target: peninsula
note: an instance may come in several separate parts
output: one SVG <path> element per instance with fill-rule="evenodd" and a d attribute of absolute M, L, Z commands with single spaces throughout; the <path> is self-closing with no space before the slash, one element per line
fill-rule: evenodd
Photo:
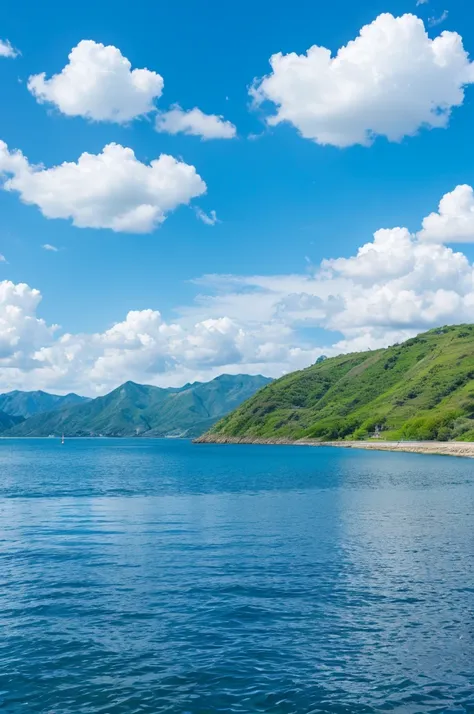
<path fill-rule="evenodd" d="M 219 421 L 197 441 L 219 443 L 261 443 L 324 444 L 371 449 L 474 455 L 474 324 L 436 328 L 389 348 L 343 355 L 321 360 L 307 369 L 287 375 L 267 385 L 235 410 Z"/>

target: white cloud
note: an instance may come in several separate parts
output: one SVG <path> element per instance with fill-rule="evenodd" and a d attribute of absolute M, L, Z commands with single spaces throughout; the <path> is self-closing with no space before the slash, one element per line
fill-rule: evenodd
<path fill-rule="evenodd" d="M 48 102 L 53 104 L 64 114 L 70 116 L 81 116 L 92 120 L 123 123 L 144 115 L 155 110 L 155 100 L 160 97 L 163 89 L 163 78 L 155 72 L 147 69 L 131 69 L 131 62 L 114 46 L 108 46 L 89 40 L 83 40 L 69 53 L 69 62 L 59 73 L 47 79 L 45 73 L 29 76 L 28 89 L 40 103 Z"/>
<path fill-rule="evenodd" d="M 474 296 L 473 267 L 464 255 L 440 245 L 428 245 L 419 241 L 405 229 L 379 230 L 374 237 L 374 241 L 362 247 L 354 258 L 324 261 L 322 268 L 328 271 L 326 280 L 343 277 L 349 280 L 339 297 L 341 301 L 332 312 L 327 310 L 324 324 L 330 329 L 337 330 L 348 336 L 359 336 L 361 327 L 367 337 L 374 331 L 382 336 L 386 332 L 402 330 L 413 330 L 417 331 L 441 324 L 474 320 Z"/>
<path fill-rule="evenodd" d="M 47 79 L 45 72 L 28 77 L 28 89 L 39 103 L 51 103 L 66 116 L 79 116 L 95 121 L 125 123 L 148 114 L 157 112 L 156 101 L 162 95 L 164 80 L 157 72 L 146 69 L 132 69 L 130 62 L 117 47 L 104 45 L 91 40 L 83 40 L 69 53 L 69 63 L 58 73 Z M 236 137 L 236 127 L 221 116 L 214 114 L 205 114 L 197 107 L 186 112 L 178 105 L 174 105 L 170 110 L 156 114 L 155 127 L 157 131 L 173 134 L 182 133 L 199 136 L 203 139 L 229 139 Z M 0 57 L 4 48 L 4 56 L 15 56 L 11 44 L 0 42 Z"/>
<path fill-rule="evenodd" d="M 10 281 L 0 281 L 0 372 L 5 377 L 8 373 L 8 368 L 14 367 L 22 372 L 27 372 L 32 366 L 32 354 L 34 350 L 48 344 L 52 341 L 56 326 L 47 326 L 44 321 L 36 316 L 36 311 L 41 298 L 39 291 L 32 289 L 27 284 L 15 284 Z"/>
<path fill-rule="evenodd" d="M 388 279 L 396 277 L 407 272 L 413 264 L 412 238 L 407 228 L 395 228 L 393 229 L 381 229 L 375 233 L 373 242 L 366 244 L 359 249 L 355 257 L 324 260 L 322 266 L 324 270 L 328 268 L 339 275 L 372 285 L 375 279 Z"/>
<path fill-rule="evenodd" d="M 444 10 L 439 17 L 433 16 L 428 19 L 428 26 L 431 28 L 441 24 L 446 20 L 449 14 L 448 10 Z"/>
<path fill-rule="evenodd" d="M 474 321 L 474 267 L 463 254 L 441 245 L 431 245 L 421 242 L 405 228 L 377 230 L 372 241 L 361 247 L 355 257 L 324 260 L 314 274 L 237 277 L 228 276 L 220 281 L 211 277 L 208 284 L 215 287 L 215 296 L 200 301 L 198 305 L 185 311 L 186 319 L 190 321 L 203 312 L 212 317 L 224 313 L 240 324 L 266 324 L 277 324 L 291 330 L 290 340 L 291 348 L 300 350 L 298 357 L 307 364 L 315 353 L 333 355 L 342 352 L 385 346 L 440 324 Z M 326 342 L 318 351 L 307 337 L 313 327 L 329 330 Z M 289 358 L 279 369 L 297 368 Z M 300 327 L 305 327 L 305 339 L 297 336 Z"/>
<path fill-rule="evenodd" d="M 418 235 L 420 240 L 438 243 L 461 242 L 474 243 L 474 193 L 472 187 L 468 185 L 459 185 L 451 192 L 444 195 L 440 201 L 437 213 L 433 212 L 422 220 L 422 229 Z"/>
<path fill-rule="evenodd" d="M 444 32 L 432 41 L 427 34 L 422 20 L 411 14 L 395 17 L 387 13 L 379 16 L 370 24 L 363 27 L 357 38 L 338 50 L 335 58 L 325 47 L 314 45 L 303 55 L 277 53 L 270 58 L 271 73 L 254 83 L 251 93 L 257 106 L 269 100 L 278 108 L 275 114 L 266 119 L 271 126 L 286 121 L 294 125 L 304 137 L 319 143 L 345 147 L 356 144 L 370 145 L 376 136 L 384 136 L 391 141 L 399 141 L 405 136 L 413 135 L 422 127 L 446 127 L 452 108 L 462 105 L 464 98 L 464 87 L 474 81 L 474 67 L 463 47 L 462 38 L 455 32 Z"/>
<path fill-rule="evenodd" d="M 2 254 L 0 254 L 0 263 L 3 262 L 7 262 L 5 256 Z"/>
<path fill-rule="evenodd" d="M 182 133 L 190 135 L 199 136 L 203 139 L 233 139 L 236 135 L 236 128 L 231 122 L 227 121 L 221 116 L 213 114 L 211 115 L 204 114 L 200 109 L 196 108 L 185 112 L 180 106 L 175 106 L 167 112 L 159 113 L 156 118 L 156 123 L 155 127 L 158 132 L 165 132 L 171 134 L 175 134 Z"/>
<path fill-rule="evenodd" d="M 59 249 L 55 246 L 47 243 L 42 245 L 42 248 L 47 251 L 54 252 L 58 252 Z"/>
<path fill-rule="evenodd" d="M 20 151 L 9 151 L 6 144 L 0 140 L 0 174 L 11 175 L 2 185 L 5 190 L 19 192 L 22 202 L 37 205 L 46 218 L 70 218 L 75 226 L 83 228 L 107 228 L 116 232 L 149 233 L 165 220 L 167 214 L 182 204 L 188 204 L 191 199 L 205 193 L 206 185 L 194 167 L 165 154 L 154 160 L 148 165 L 137 160 L 132 149 L 116 144 L 108 144 L 99 155 L 83 153 L 76 162 L 67 162 L 49 169 L 31 165 Z"/>
<path fill-rule="evenodd" d="M 11 45 L 10 41 L 6 40 L 0 40 L 0 57 L 9 58 L 14 58 L 18 56 L 19 52 Z"/>
<path fill-rule="evenodd" d="M 197 216 L 201 221 L 207 225 L 214 226 L 215 224 L 220 222 L 216 214 L 216 210 L 211 210 L 209 214 L 207 214 L 198 207 L 196 207 L 195 210 Z"/>
<path fill-rule="evenodd" d="M 474 321 L 474 268 L 465 255 L 441 244 L 438 235 L 436 243 L 429 243 L 404 227 L 376 230 L 373 240 L 360 247 L 355 256 L 324 260 L 314 274 L 263 276 L 210 276 L 199 281 L 200 286 L 216 294 L 201 296 L 197 305 L 186 309 L 183 314 L 190 321 L 203 312 L 212 317 L 223 314 L 240 323 L 280 324 L 292 330 L 293 347 L 300 346 L 300 359 L 307 359 L 315 349 L 307 337 L 309 329 L 316 327 L 328 330 L 327 342 L 321 349 L 322 353 L 331 355 L 341 352 L 385 346 L 440 324 Z M 295 336 L 300 326 L 306 328 L 304 340 Z M 343 336 L 335 339 L 330 333 Z"/>
<path fill-rule="evenodd" d="M 54 327 L 49 328 L 34 314 L 41 295 L 25 286 L 16 286 L 0 282 L 0 389 L 13 386 L 32 388 L 36 385 L 67 392 L 72 389 L 84 393 L 101 393 L 128 379 L 132 379 L 164 385 L 182 383 L 199 377 L 210 378 L 224 371 L 237 373 L 243 370 L 258 373 L 271 355 L 268 348 L 269 342 L 282 334 L 269 327 L 261 327 L 258 334 L 249 329 L 245 330 L 239 324 L 227 317 L 203 319 L 187 326 L 177 323 L 166 323 L 158 311 L 149 309 L 129 312 L 124 320 L 102 333 L 88 334 L 64 334 L 53 339 Z M 29 291 L 17 303 L 22 304 L 21 314 L 14 315 L 11 306 L 6 299 L 2 302 L 2 290 Z M 280 348 L 279 354 L 287 353 L 289 348 Z M 36 302 L 32 305 L 31 294 L 35 297 Z M 22 343 L 18 338 L 19 334 L 24 336 Z M 37 340 L 41 329 L 44 334 Z"/>
<path fill-rule="evenodd" d="M 49 326 L 38 316 L 41 294 L 26 285 L 15 285 L 7 280 L 0 284 L 0 388 L 41 388 L 67 392 L 73 390 L 89 394 L 104 393 L 127 379 L 164 386 L 177 385 L 197 379 L 209 379 L 223 372 L 263 373 L 273 377 L 309 365 L 321 354 L 332 356 L 339 353 L 383 347 L 435 326 L 474 321 L 474 266 L 463 253 L 455 251 L 439 242 L 430 242 L 402 227 L 380 230 L 352 256 L 326 259 L 311 273 L 258 276 L 209 275 L 195 281 L 201 293 L 193 304 L 179 309 L 175 321 L 166 321 L 157 309 L 135 310 L 105 331 L 95 333 L 63 334 L 54 326 Z M 312 337 L 312 328 L 317 328 L 318 340 Z"/>
<path fill-rule="evenodd" d="M 425 4 L 426 4 L 430 1 L 428 0 L 417 0 L 416 2 L 416 6 L 422 5 Z"/>

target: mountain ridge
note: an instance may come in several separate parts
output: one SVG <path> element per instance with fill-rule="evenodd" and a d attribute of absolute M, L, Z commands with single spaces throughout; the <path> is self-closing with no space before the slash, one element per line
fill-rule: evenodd
<path fill-rule="evenodd" d="M 53 411 L 38 413 L 2 431 L 2 436 L 27 437 L 56 435 L 75 436 L 147 436 L 151 437 L 174 436 L 198 436 L 220 418 L 252 395 L 271 380 L 260 375 L 221 375 L 210 382 L 198 382 L 180 387 L 163 388 L 127 381 L 107 394 L 79 404 L 67 405 Z"/>
<path fill-rule="evenodd" d="M 22 417 L 26 419 L 39 413 L 43 413 L 55 410 L 67 405 L 79 404 L 89 400 L 89 398 L 80 396 L 74 393 L 69 393 L 65 395 L 58 395 L 49 393 L 42 390 L 28 391 L 13 390 L 13 391 L 0 394 L 0 410 L 9 415 Z"/>

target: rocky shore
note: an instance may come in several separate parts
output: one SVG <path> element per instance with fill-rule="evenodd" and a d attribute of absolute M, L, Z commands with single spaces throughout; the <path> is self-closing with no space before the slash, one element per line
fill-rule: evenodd
<path fill-rule="evenodd" d="M 291 440 L 283 438 L 274 438 L 230 437 L 221 435 L 205 434 L 194 441 L 194 443 L 235 444 L 278 445 L 309 446 L 317 447 L 326 446 L 332 446 L 342 448 L 351 448 L 371 450 L 403 452 L 426 454 L 448 455 L 474 458 L 474 442 L 391 442 L 379 440 L 367 441 L 337 441 L 323 442 L 312 440 Z"/>

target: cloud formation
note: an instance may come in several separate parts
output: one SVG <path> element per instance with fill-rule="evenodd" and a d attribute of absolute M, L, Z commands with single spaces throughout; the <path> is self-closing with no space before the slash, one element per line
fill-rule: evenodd
<path fill-rule="evenodd" d="M 439 203 L 438 212 L 433 212 L 423 219 L 422 229 L 418 234 L 419 240 L 440 243 L 461 242 L 474 243 L 474 193 L 472 187 L 468 185 L 459 185 L 451 192 L 444 195 Z"/>
<path fill-rule="evenodd" d="M 121 382 L 132 379 L 163 385 L 181 383 L 200 377 L 209 378 L 224 371 L 240 372 L 243 364 L 247 364 L 245 371 L 259 372 L 261 364 L 269 360 L 261 351 L 265 335 L 274 340 L 277 336 L 272 327 L 261 327 L 259 335 L 250 329 L 245 330 L 237 322 L 226 317 L 203 319 L 187 325 L 176 322 L 166 322 L 158 310 L 130 311 L 123 320 L 104 332 L 91 334 L 64 334 L 56 336 L 56 326 L 48 326 L 37 315 L 37 308 L 42 295 L 25 285 L 16 285 L 4 280 L 0 285 L 0 390 L 14 387 L 32 388 L 36 385 L 67 392 L 71 389 L 90 394 L 103 393 Z"/>
<path fill-rule="evenodd" d="M 206 214 L 203 210 L 198 207 L 196 207 L 195 211 L 198 218 L 206 225 L 213 226 L 220 222 L 216 214 L 216 210 L 211 210 L 209 214 Z"/>
<path fill-rule="evenodd" d="M 45 72 L 28 77 L 28 89 L 38 102 L 52 104 L 63 114 L 69 116 L 79 116 L 93 121 L 125 123 L 152 113 L 156 113 L 155 126 L 157 131 L 172 134 L 182 133 L 197 136 L 203 139 L 230 139 L 236 136 L 236 127 L 221 116 L 213 114 L 205 114 L 198 107 L 185 112 L 178 104 L 167 111 L 157 113 L 156 101 L 161 97 L 164 85 L 163 77 L 156 72 L 146 69 L 132 69 L 130 62 L 117 47 L 110 45 L 106 46 L 91 40 L 83 40 L 69 53 L 69 63 L 58 73 L 47 79 Z M 15 56 L 15 52 L 9 43 L 0 42 L 0 56 L 11 56 Z"/>
<path fill-rule="evenodd" d="M 403 137 L 413 135 L 423 127 L 438 128 L 447 126 L 452 108 L 463 104 L 465 87 L 474 82 L 474 66 L 463 47 L 462 38 L 457 33 L 445 31 L 433 40 L 428 36 L 422 20 L 410 13 L 397 18 L 386 12 L 361 29 L 357 38 L 338 50 L 336 57 L 325 47 L 314 45 L 303 55 L 277 53 L 270 58 L 271 74 L 255 81 L 250 91 L 256 106 L 270 101 L 276 108 L 276 113 L 266 119 L 271 126 L 286 121 L 295 126 L 303 137 L 322 145 L 345 147 L 357 144 L 368 146 L 379 136 L 384 136 L 390 141 L 400 141 Z"/>
<path fill-rule="evenodd" d="M 231 122 L 227 121 L 221 116 L 213 114 L 212 115 L 204 114 L 201 110 L 196 107 L 192 110 L 186 111 L 179 106 L 174 106 L 168 111 L 159 113 L 156 118 L 155 128 L 159 132 L 165 132 L 171 134 L 175 134 L 182 133 L 190 135 L 198 136 L 205 140 L 214 139 L 233 139 L 236 135 L 236 128 Z"/>
<path fill-rule="evenodd" d="M 46 218 L 71 219 L 74 225 L 81 228 L 107 228 L 116 232 L 149 233 L 165 220 L 167 214 L 182 204 L 187 204 L 194 198 L 206 192 L 206 185 L 194 167 L 165 154 L 147 164 L 139 162 L 132 149 L 116 144 L 107 144 L 99 155 L 83 153 L 76 162 L 67 162 L 48 169 L 30 164 L 25 156 L 19 151 L 10 151 L 5 143 L 0 140 L 0 176 L 10 176 L 3 183 L 3 190 L 18 192 L 23 203 L 36 205 Z"/>
<path fill-rule="evenodd" d="M 429 245 L 419 242 L 406 228 L 381 229 L 374 234 L 373 241 L 361 247 L 355 257 L 323 261 L 322 268 L 327 271 L 325 279 L 330 281 L 339 278 L 349 281 L 338 297 L 342 300 L 325 314 L 325 324 L 328 328 L 342 332 L 346 337 L 367 338 L 368 346 L 377 346 L 377 336 L 383 333 L 383 340 L 387 340 L 387 333 L 394 331 L 413 330 L 418 331 L 442 324 L 474 320 L 474 297 L 473 266 L 463 254 L 441 245 Z"/>
<path fill-rule="evenodd" d="M 164 84 L 163 79 L 158 73 L 145 69 L 131 69 L 131 62 L 123 56 L 119 49 L 111 45 L 107 46 L 90 40 L 83 40 L 69 53 L 69 63 L 58 73 L 47 79 L 45 72 L 30 76 L 28 80 L 28 88 L 39 103 L 53 103 L 61 113 L 70 116 L 80 116 L 90 120 L 123 123 L 147 114 L 155 110 L 155 100 L 161 96 Z"/>
<path fill-rule="evenodd" d="M 8 377 L 10 367 L 21 372 L 29 370 L 34 362 L 34 350 L 50 343 L 57 328 L 55 325 L 49 326 L 41 319 L 36 316 L 36 311 L 42 296 L 39 291 L 31 288 L 25 284 L 15 284 L 7 280 L 0 282 L 0 372 L 3 378 Z"/>
<path fill-rule="evenodd" d="M 447 19 L 449 14 L 448 10 L 444 10 L 439 16 L 433 16 L 428 19 L 428 26 L 431 28 L 437 26 L 441 24 Z"/>
<path fill-rule="evenodd" d="M 0 40 L 0 57 L 9 58 L 14 58 L 18 56 L 18 52 L 12 45 L 9 40 Z"/>
<path fill-rule="evenodd" d="M 58 252 L 59 250 L 57 247 L 51 244 L 50 244 L 47 243 L 42 245 L 42 248 L 47 251 L 52 252 Z"/>
<path fill-rule="evenodd" d="M 228 275 L 206 276 L 196 281 L 200 294 L 194 303 L 177 311 L 178 317 L 168 322 L 157 309 L 134 310 L 104 332 L 75 334 L 64 333 L 55 325 L 47 325 L 38 314 L 41 294 L 27 285 L 0 282 L 0 390 L 10 388 L 42 388 L 65 392 L 72 390 L 88 394 L 102 393 L 129 379 L 163 386 L 178 385 L 197 379 L 207 380 L 221 373 L 261 373 L 276 377 L 286 372 L 308 366 L 322 354 L 330 356 L 346 352 L 384 347 L 439 325 L 474 321 L 474 266 L 464 254 L 444 245 L 444 233 L 426 240 L 422 233 L 416 234 L 403 227 L 379 229 L 353 256 L 325 259 L 312 273 L 248 276 Z M 318 341 L 311 337 L 313 328 L 318 328 Z M 321 328 L 326 331 L 324 341 L 320 340 Z"/>

